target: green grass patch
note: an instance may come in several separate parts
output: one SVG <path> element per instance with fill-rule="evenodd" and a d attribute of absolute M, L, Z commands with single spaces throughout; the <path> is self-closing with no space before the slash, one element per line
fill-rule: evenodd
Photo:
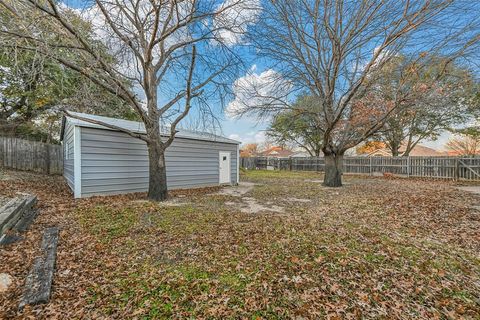
<path fill-rule="evenodd" d="M 251 181 L 260 180 L 268 180 L 270 181 L 278 179 L 285 180 L 290 180 L 313 179 L 317 179 L 323 178 L 323 174 L 314 172 L 291 171 L 281 170 L 246 170 L 241 172 L 241 178 Z"/>
<path fill-rule="evenodd" d="M 137 222 L 137 217 L 136 210 L 133 208 L 113 209 L 110 207 L 104 205 L 100 205 L 86 210 L 79 211 L 80 221 L 81 225 L 95 235 L 101 240 L 108 242 L 119 237 L 126 236 L 128 233 Z"/>
<path fill-rule="evenodd" d="M 267 319 L 323 317 L 341 311 L 337 317 L 368 318 L 396 318 L 395 310 L 404 315 L 446 316 L 445 310 L 473 318 L 480 310 L 476 302 L 478 291 L 473 282 L 480 274 L 479 260 L 472 242 L 459 242 L 457 237 L 452 237 L 452 229 L 475 234 L 466 227 L 477 222 L 466 220 L 464 204 L 442 193 L 442 188 L 417 183 L 413 187 L 408 180 L 392 180 L 351 178 L 350 184 L 343 188 L 325 188 L 313 180 L 320 180 L 322 175 L 309 172 L 269 171 L 244 171 L 241 179 L 258 184 L 243 197 L 252 197 L 263 206 L 276 205 L 285 207 L 285 212 L 242 213 L 238 208 L 247 201 L 239 197 L 220 195 L 187 195 L 179 206 L 132 202 L 96 205 L 79 209 L 77 213 L 83 227 L 106 244 L 108 251 L 118 255 L 120 263 L 106 275 L 106 286 L 89 288 L 90 303 L 100 306 L 106 315 L 119 318 L 134 313 L 139 319 L 192 318 L 222 318 Z M 291 198 L 312 200 L 307 202 L 293 202 Z M 458 208 L 460 213 L 449 219 Z"/>

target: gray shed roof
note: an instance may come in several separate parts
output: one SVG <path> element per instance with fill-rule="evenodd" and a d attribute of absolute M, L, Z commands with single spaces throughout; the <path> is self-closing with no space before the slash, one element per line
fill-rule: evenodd
<path fill-rule="evenodd" d="M 102 122 L 122 128 L 136 133 L 145 134 L 146 132 L 144 124 L 141 122 L 132 121 L 114 118 L 95 115 L 73 112 L 68 112 L 71 114 L 80 117 Z M 182 129 L 177 129 L 177 133 L 174 137 L 198 140 L 209 141 L 233 144 L 240 144 L 241 142 L 235 140 L 205 132 Z M 78 126 L 96 128 L 112 130 L 112 129 L 96 124 L 67 116 L 65 117 L 72 125 Z M 164 129 L 164 135 L 169 136 L 169 127 Z M 61 137 L 63 140 L 64 124 L 63 122 Z"/>

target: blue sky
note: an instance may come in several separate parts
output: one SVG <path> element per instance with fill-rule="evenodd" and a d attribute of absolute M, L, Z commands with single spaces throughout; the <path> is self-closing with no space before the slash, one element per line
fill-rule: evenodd
<path fill-rule="evenodd" d="M 254 119 L 245 118 L 237 119 L 233 119 L 225 114 L 219 115 L 222 134 L 233 139 L 239 140 L 245 143 L 255 142 L 257 143 L 261 143 L 265 141 L 265 130 L 269 124 L 266 121 L 258 122 Z M 250 75 L 258 76 L 268 68 L 260 61 L 255 60 L 255 58 L 245 54 L 245 66 L 247 69 L 254 67 L 253 69 L 250 69 Z M 437 141 L 427 141 L 421 143 L 424 145 L 440 149 L 441 149 L 448 140 L 451 134 L 446 133 L 441 135 Z M 80 8 L 91 5 L 92 1 L 78 0 L 64 0 L 63 2 L 71 7 Z M 240 77 L 248 75 L 246 73 L 238 75 Z"/>
<path fill-rule="evenodd" d="M 236 119 L 227 116 L 223 111 L 221 115 L 216 115 L 220 120 L 221 128 L 221 132 L 216 132 L 218 133 L 236 140 L 239 140 L 245 143 L 254 142 L 262 143 L 265 139 L 264 131 L 268 125 L 266 121 L 260 122 L 253 119 L 244 118 Z M 239 50 L 242 54 L 243 58 L 245 58 L 245 69 L 250 69 L 254 64 L 256 67 L 255 73 L 261 73 L 265 69 L 261 62 L 254 59 L 248 52 L 250 50 L 240 48 Z M 63 2 L 67 5 L 74 8 L 86 8 L 93 4 L 93 1 L 77 0 L 64 0 Z M 245 75 L 246 71 L 244 73 L 237 75 L 241 77 Z"/>

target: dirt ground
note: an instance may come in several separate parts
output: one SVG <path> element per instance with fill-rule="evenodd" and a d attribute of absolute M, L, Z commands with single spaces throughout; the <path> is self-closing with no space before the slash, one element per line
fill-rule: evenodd
<path fill-rule="evenodd" d="M 146 201 L 143 194 L 90 198 L 75 201 L 61 177 L 51 177 L 27 173 L 7 172 L 8 180 L 0 180 L 0 196 L 12 196 L 17 191 L 37 193 L 41 213 L 24 241 L 0 248 L 0 272 L 12 275 L 15 283 L 0 298 L 0 318 L 135 318 L 139 319 L 186 318 L 299 318 L 338 318 L 430 319 L 457 318 L 476 319 L 480 318 L 480 212 L 480 196 L 457 188 L 453 182 L 345 176 L 346 185 L 341 188 L 325 188 L 319 182 L 323 177 L 317 173 L 252 171 L 242 174 L 240 187 L 212 188 L 172 192 L 172 200 L 159 204 Z M 39 247 L 42 229 L 57 224 L 61 229 L 58 257 L 51 302 L 46 305 L 30 307 L 19 313 L 17 308 L 26 276 Z"/>

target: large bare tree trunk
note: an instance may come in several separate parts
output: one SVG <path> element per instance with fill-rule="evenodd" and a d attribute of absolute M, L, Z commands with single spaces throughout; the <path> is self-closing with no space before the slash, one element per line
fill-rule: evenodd
<path fill-rule="evenodd" d="M 161 201 L 166 200 L 168 196 L 167 185 L 166 167 L 165 160 L 165 153 L 158 141 L 153 141 L 147 144 L 148 148 L 149 164 L 149 184 L 148 199 L 155 201 Z"/>
<path fill-rule="evenodd" d="M 342 181 L 343 159 L 343 153 L 329 153 L 325 155 L 325 172 L 323 185 L 330 187 L 342 187 Z"/>

